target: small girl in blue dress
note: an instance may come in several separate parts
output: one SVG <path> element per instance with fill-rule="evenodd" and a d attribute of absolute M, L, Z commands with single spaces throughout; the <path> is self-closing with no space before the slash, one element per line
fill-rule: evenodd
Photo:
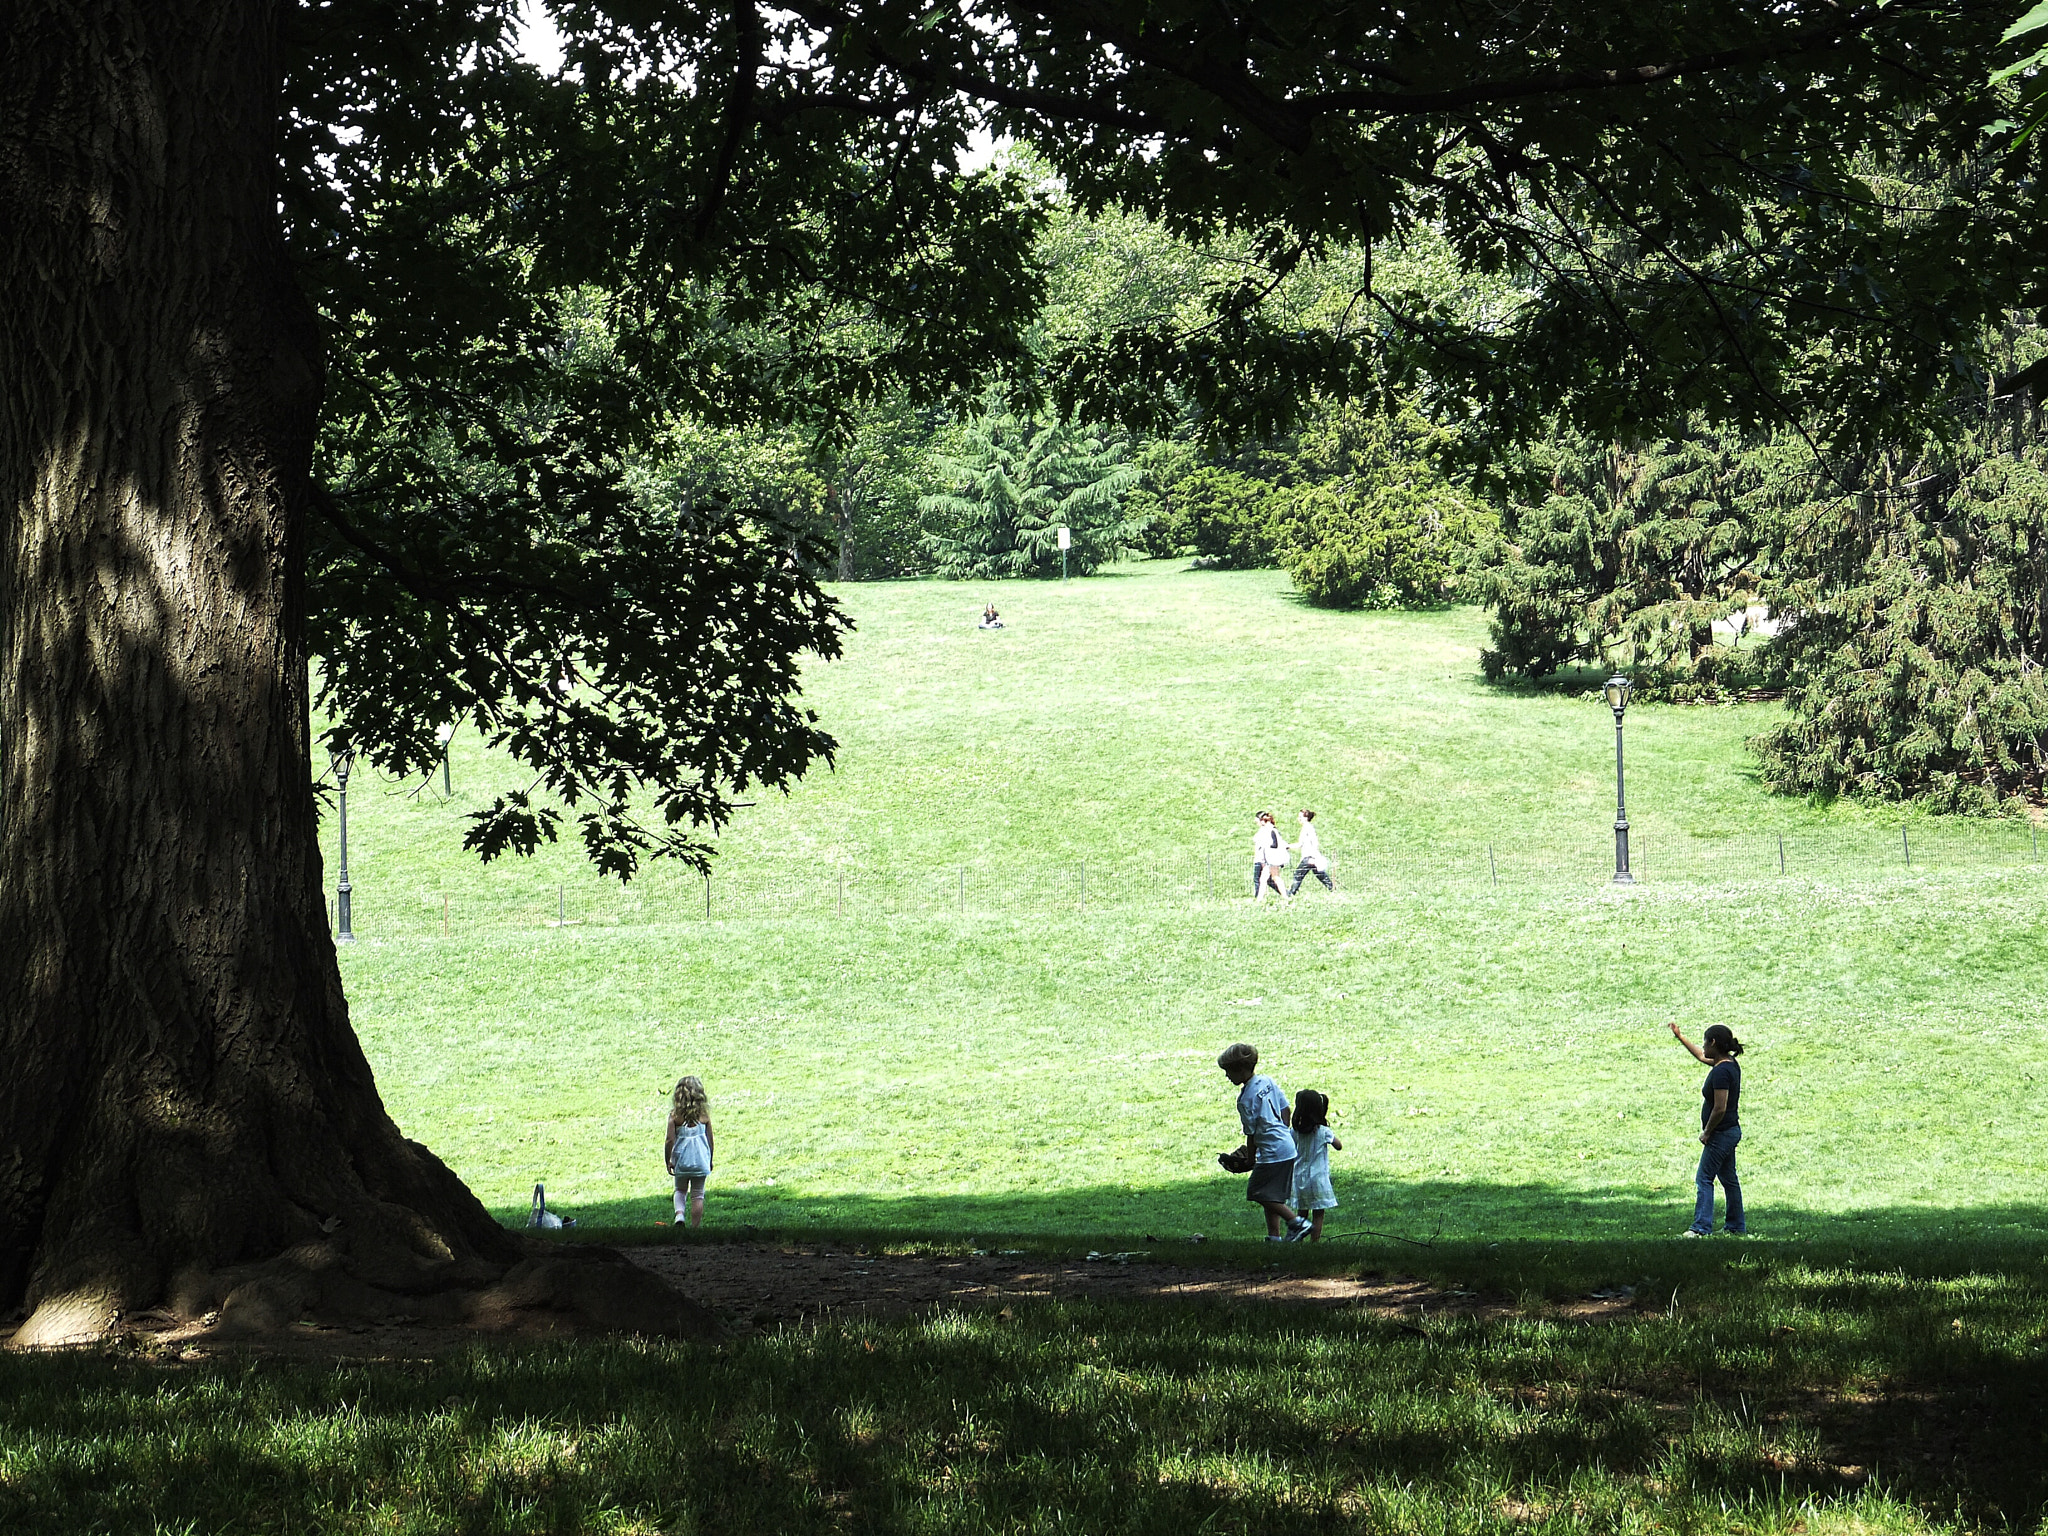
<path fill-rule="evenodd" d="M 1343 1148 L 1328 1124 L 1329 1097 L 1313 1089 L 1302 1089 L 1296 1096 L 1291 1126 L 1297 1150 L 1294 1168 L 1293 1202 L 1296 1209 L 1310 1220 L 1309 1241 L 1321 1241 L 1325 1211 L 1338 1207 L 1330 1179 L 1329 1152 Z"/>

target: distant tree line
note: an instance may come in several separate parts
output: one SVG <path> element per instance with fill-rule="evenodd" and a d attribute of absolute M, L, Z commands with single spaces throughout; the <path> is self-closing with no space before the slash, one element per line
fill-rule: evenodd
<path fill-rule="evenodd" d="M 699 494 L 785 522 L 825 575 L 844 580 L 923 574 L 979 579 L 1058 575 L 1057 528 L 1072 529 L 1069 571 L 1083 576 L 1124 555 L 1189 558 L 1198 568 L 1283 568 L 1308 603 L 1355 610 L 1475 602 L 1490 614 L 1482 667 L 1495 681 L 1581 685 L 1584 670 L 1627 667 L 1646 696 L 1699 704 L 1765 694 L 1784 698 L 1788 718 L 1754 742 L 1767 784 L 1781 792 L 1919 800 L 1940 809 L 1983 812 L 2043 799 L 2048 783 L 2048 468 L 2037 385 L 2048 372 L 2048 338 L 2033 315 L 2013 311 L 1985 344 L 1997 376 L 1963 380 L 1930 427 L 1863 440 L 1784 419 L 1734 427 L 1696 411 L 1663 429 L 1600 434 L 1561 420 L 1511 439 L 1486 439 L 1418 386 L 1406 395 L 1321 399 L 1286 433 L 1225 436 L 1192 398 L 1175 401 L 1166 429 L 1146 436 L 1059 412 L 1028 370 L 949 406 L 872 403 L 852 412 L 836 436 L 806 436 L 802 426 L 717 434 L 682 426 L 647 485 L 681 508 Z M 1128 212 L 1081 213 L 1050 183 L 1039 254 L 1049 281 L 1032 345 L 1038 355 L 1157 316 L 1192 327 L 1217 286 L 1263 268 L 1252 244 L 1198 246 Z M 1477 285 L 1425 239 L 1408 241 L 1395 274 L 1467 315 L 1514 302 L 1510 280 Z M 1348 323 L 1340 260 L 1272 275 L 1267 302 L 1301 325 L 1341 332 Z M 1887 189 L 1938 202 L 1944 188 L 1900 183 Z"/>

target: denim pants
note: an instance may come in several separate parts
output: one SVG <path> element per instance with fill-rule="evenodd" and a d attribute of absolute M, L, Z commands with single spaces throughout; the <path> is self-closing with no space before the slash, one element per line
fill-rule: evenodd
<path fill-rule="evenodd" d="M 1713 1232 L 1714 1183 L 1719 1178 L 1725 1195 L 1725 1232 L 1741 1235 L 1747 1228 L 1736 1162 L 1736 1148 L 1742 1137 L 1739 1125 L 1718 1130 L 1704 1146 L 1697 1170 L 1697 1200 L 1691 1231 L 1704 1235 Z"/>

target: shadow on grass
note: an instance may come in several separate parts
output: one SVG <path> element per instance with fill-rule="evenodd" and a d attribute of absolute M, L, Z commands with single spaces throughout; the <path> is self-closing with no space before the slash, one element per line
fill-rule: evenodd
<path fill-rule="evenodd" d="M 1368 614 L 1378 617 L 1429 616 L 1449 613 L 1467 605 L 1452 599 L 1442 599 L 1384 607 L 1374 607 L 1364 604 L 1335 604 L 1316 601 L 1298 588 L 1291 585 L 1275 595 L 1285 604 L 1308 613 L 1332 615 L 1357 615 Z"/>
<path fill-rule="evenodd" d="M 1786 1529 L 1924 1530 L 1930 1519 L 2032 1530 L 2048 1501 L 2039 1339 L 2048 1303 L 2037 1263 L 2028 1274 L 1939 1282 L 1884 1275 L 1760 1274 L 1708 1304 L 1586 1328 L 1526 1319 L 1431 1319 L 1426 1327 L 1351 1313 L 1139 1303 L 1045 1304 L 991 1314 L 792 1328 L 707 1350 L 661 1344 L 558 1344 L 422 1362 L 251 1363 L 0 1357 L 0 1529 L 445 1528 L 479 1532 L 605 1528 L 818 1531 L 1077 1529 L 1106 1531 Z"/>
<path fill-rule="evenodd" d="M 859 1231 L 903 1241 L 931 1240 L 992 1247 L 1022 1240 L 1086 1247 L 1129 1248 L 1179 1242 L 1202 1233 L 1211 1249 L 1241 1241 L 1265 1254 L 1262 1217 L 1242 1196 L 1242 1181 L 1218 1176 L 1144 1188 L 1122 1185 L 980 1194 L 856 1193 L 809 1195 L 790 1188 L 723 1188 L 714 1174 L 707 1199 L 707 1227 L 714 1232 L 754 1229 L 784 1233 Z M 1328 1216 L 1325 1249 L 1422 1256 L 1436 1250 L 1484 1251 L 1488 1245 L 1512 1244 L 1519 1250 L 1593 1244 L 1671 1248 L 1691 1220 L 1692 1185 L 1688 1178 L 1657 1194 L 1444 1180 L 1348 1185 L 1339 1192 L 1346 1202 Z M 1843 1212 L 1751 1202 L 1748 1245 L 1815 1245 L 1828 1253 L 1899 1244 L 1971 1253 L 1992 1246 L 2030 1252 L 2048 1246 L 2048 1204 L 1877 1207 Z M 669 1191 L 658 1183 L 642 1198 L 564 1205 L 582 1227 L 645 1233 L 667 1225 L 672 1213 Z M 525 1206 L 494 1210 L 507 1225 L 524 1225 Z M 1739 1250 L 1736 1239 L 1714 1239 L 1708 1248 Z"/>

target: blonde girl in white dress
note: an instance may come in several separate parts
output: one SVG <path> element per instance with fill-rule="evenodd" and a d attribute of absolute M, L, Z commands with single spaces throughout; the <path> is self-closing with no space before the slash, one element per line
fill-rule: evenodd
<path fill-rule="evenodd" d="M 713 1134 L 705 1088 L 698 1077 L 686 1074 L 675 1086 L 665 1134 L 664 1161 L 674 1180 L 674 1225 L 700 1228 L 703 1214 L 705 1183 L 714 1165 Z"/>

